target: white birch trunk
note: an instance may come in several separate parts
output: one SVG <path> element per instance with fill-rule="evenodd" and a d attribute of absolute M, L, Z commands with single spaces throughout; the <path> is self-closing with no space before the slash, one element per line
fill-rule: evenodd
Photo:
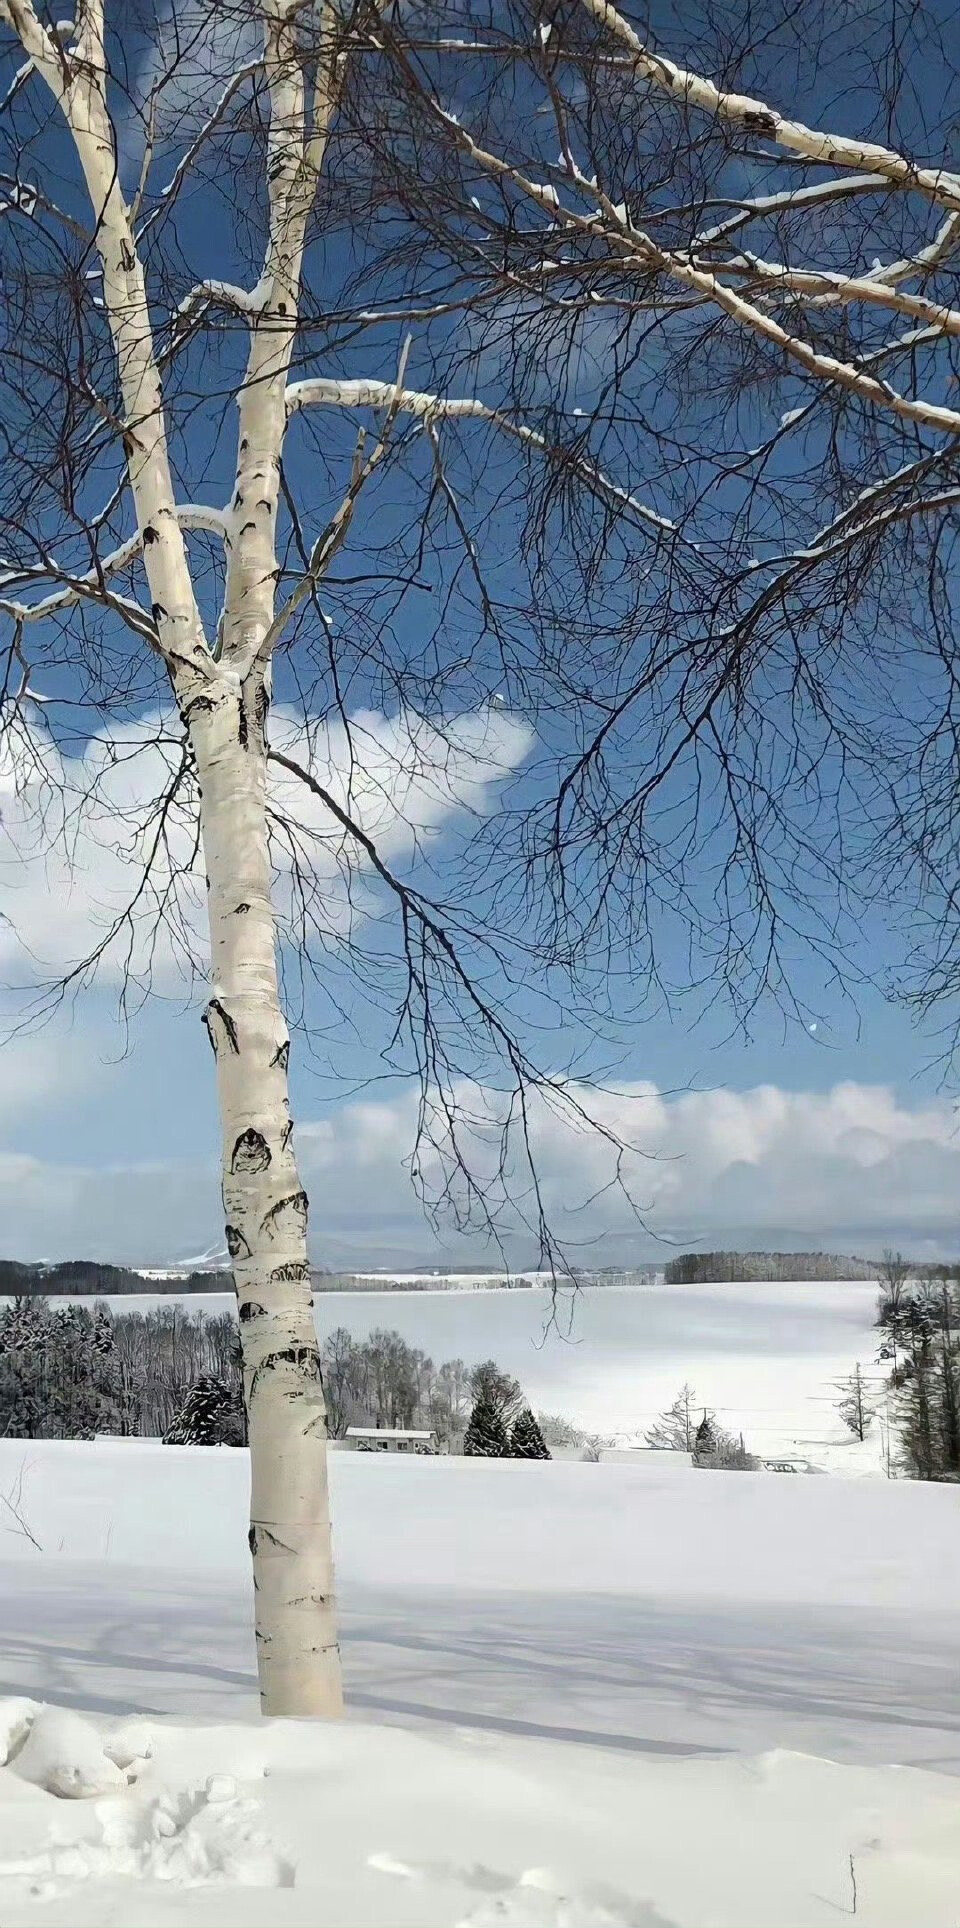
<path fill-rule="evenodd" d="M 197 756 L 212 950 L 212 991 L 205 1018 L 216 1058 L 223 1150 L 223 1199 L 239 1308 L 251 1460 L 251 1548 L 254 1572 L 257 1650 L 263 1712 L 274 1715 L 338 1715 L 343 1707 L 335 1624 L 324 1405 L 306 1253 L 307 1202 L 294 1155 L 287 1077 L 289 1038 L 279 1002 L 266 823 L 262 707 L 229 671 L 223 671 L 214 692 L 190 705 L 190 729 Z"/>

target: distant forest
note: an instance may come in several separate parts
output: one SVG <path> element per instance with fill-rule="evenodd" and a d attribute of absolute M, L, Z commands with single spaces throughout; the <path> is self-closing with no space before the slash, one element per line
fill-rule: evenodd
<path fill-rule="evenodd" d="M 98 1261 L 70 1260 L 51 1265 L 32 1264 L 14 1260 L 0 1260 L 0 1297 L 73 1296 L 93 1297 L 172 1292 L 177 1294 L 233 1291 L 232 1276 L 227 1272 L 193 1272 L 170 1279 L 148 1279 L 136 1271 Z"/>
<path fill-rule="evenodd" d="M 715 1251 L 682 1254 L 664 1264 L 665 1284 L 686 1284 L 766 1281 L 869 1280 L 877 1278 L 879 1262 L 819 1252 L 781 1253 L 762 1252 Z"/>

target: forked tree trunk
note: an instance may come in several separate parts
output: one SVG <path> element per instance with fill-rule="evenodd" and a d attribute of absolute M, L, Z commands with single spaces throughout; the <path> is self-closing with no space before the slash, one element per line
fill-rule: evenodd
<path fill-rule="evenodd" d="M 102 299 L 112 335 L 124 405 L 124 447 L 151 596 L 152 638 L 167 667 L 197 760 L 209 905 L 213 987 L 205 1018 L 216 1056 L 223 1143 L 223 1196 L 241 1325 L 251 1464 L 251 1529 L 261 1701 L 267 1714 L 336 1715 L 343 1708 L 334 1618 L 324 1407 L 306 1256 L 307 1202 L 294 1159 L 287 1079 L 289 1040 L 279 1002 L 266 823 L 264 639 L 272 618 L 279 458 L 304 235 L 333 100 L 329 74 L 316 79 L 313 139 L 306 141 L 304 70 L 296 28 L 297 8 L 285 0 L 263 0 L 264 65 L 271 97 L 269 148 L 270 241 L 263 279 L 270 295 L 270 327 L 253 331 L 248 379 L 240 396 L 241 427 L 235 512 L 250 497 L 229 545 L 223 662 L 207 648 L 180 525 L 168 456 L 162 392 L 134 220 L 122 193 L 113 124 L 108 110 L 103 0 L 85 0 L 69 55 L 29 0 L 0 0 L 0 20 L 11 28 L 65 116 L 89 192 L 103 270 Z M 253 668 L 244 687 L 228 659 L 237 652 Z"/>
<path fill-rule="evenodd" d="M 251 1462 L 251 1545 L 262 1709 L 269 1715 L 336 1716 L 343 1708 L 334 1611 L 325 1414 L 306 1253 L 307 1199 L 297 1170 L 288 1095 L 289 1036 L 279 1001 L 266 819 L 263 682 L 242 691 L 237 675 L 224 668 L 206 694 L 186 706 L 201 790 L 201 822 L 207 874 L 212 980 L 205 1020 L 215 1053 L 223 1143 L 223 1201 L 238 1301 Z"/>

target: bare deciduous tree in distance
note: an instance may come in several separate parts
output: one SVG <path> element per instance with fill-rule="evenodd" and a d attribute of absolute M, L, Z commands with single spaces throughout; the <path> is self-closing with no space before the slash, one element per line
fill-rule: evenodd
<path fill-rule="evenodd" d="M 322 1391 L 307 1272 L 307 1198 L 295 1157 L 288 1097 L 290 1030 L 278 983 L 277 919 L 296 932 L 287 1008 L 313 973 L 325 996 L 340 959 L 389 1004 L 422 1089 L 413 1172 L 430 1202 L 464 1227 L 515 1203 L 556 1258 L 530 1140 L 544 1114 L 597 1126 L 612 1157 L 611 1185 L 631 1189 L 618 1132 L 564 1071 L 540 1072 L 523 1046 L 510 991 L 542 974 L 579 986 L 598 1026 L 617 1023 L 676 993 L 676 956 L 705 1002 L 723 989 L 740 1023 L 767 997 L 806 1021 L 792 966 L 801 944 L 843 976 L 843 921 L 852 900 L 912 878 L 932 922 L 924 995 L 949 992 L 956 745 L 953 605 L 960 471 L 956 370 L 960 181 L 916 141 L 942 142 L 941 99 L 911 83 L 909 35 L 889 67 L 888 0 L 869 0 L 835 30 L 824 11 L 769 7 L 692 10 L 666 53 L 608 0 L 572 0 L 547 21 L 534 6 L 292 4 L 290 0 L 174 0 L 170 40 L 132 6 L 116 38 L 96 0 L 59 25 L 27 0 L 0 0 L 6 90 L 0 115 L 1 242 L 8 309 L 1 500 L 5 747 L 22 790 L 42 757 L 31 698 L 45 696 L 48 742 L 103 731 L 102 763 L 49 824 L 63 844 L 128 752 L 132 720 L 165 760 L 166 784 L 127 808 L 140 875 L 108 941 L 133 946 L 133 905 L 165 921 L 178 956 L 199 963 L 187 902 L 197 873 L 207 879 L 211 989 L 205 1019 L 216 1058 L 227 1238 L 238 1290 L 253 1471 L 251 1520 L 262 1702 L 269 1714 L 340 1710 Z M 364 718 L 374 701 L 405 720 L 401 775 L 450 794 L 448 767 L 471 757 L 502 778 L 513 768 L 492 719 L 522 718 L 536 780 L 484 822 L 469 783 L 457 795 L 477 817 L 458 890 L 426 888 L 392 859 Z M 330 854 L 359 900 L 372 882 L 396 911 L 398 939 L 346 937 L 325 896 Z M 830 62 L 855 70 L 875 123 L 857 136 L 819 125 L 828 39 Z M 930 74 L 939 23 L 934 5 L 910 25 Z M 798 107 L 770 105 L 787 52 Z M 339 782 L 320 739 L 336 727 L 346 748 Z M 417 857 L 435 816 L 406 807 Z M 67 975 L 85 982 L 106 938 Z"/>
<path fill-rule="evenodd" d="M 873 1411 L 858 1362 L 849 1378 L 837 1384 L 837 1390 L 842 1394 L 836 1408 L 845 1425 L 862 1443 L 873 1420 Z"/>
<path fill-rule="evenodd" d="M 685 1383 L 674 1401 L 644 1434 L 647 1446 L 662 1450 L 678 1450 L 692 1453 L 696 1442 L 698 1427 L 696 1416 L 697 1399 L 695 1390 L 690 1384 Z"/>
<path fill-rule="evenodd" d="M 878 1270 L 878 1283 L 894 1309 L 898 1308 L 902 1302 L 909 1275 L 909 1265 L 900 1252 L 885 1248 Z"/>

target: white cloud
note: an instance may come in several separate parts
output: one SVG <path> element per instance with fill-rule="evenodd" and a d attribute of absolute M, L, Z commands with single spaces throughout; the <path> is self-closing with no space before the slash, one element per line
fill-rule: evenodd
<path fill-rule="evenodd" d="M 942 1099 L 911 1107 L 900 1102 L 889 1088 L 847 1082 L 822 1093 L 786 1090 L 770 1085 L 741 1092 L 719 1090 L 666 1099 L 652 1086 L 638 1082 L 616 1096 L 580 1091 L 577 1095 L 595 1120 L 636 1150 L 623 1163 L 628 1187 L 651 1233 L 683 1243 L 785 1245 L 878 1251 L 887 1241 L 906 1242 L 912 1251 L 955 1248 L 960 1147 L 953 1107 Z M 319 1179 L 324 1199 L 337 1198 L 339 1216 L 330 1229 L 352 1246 L 356 1262 L 400 1238 L 396 1253 L 424 1254 L 430 1243 L 405 1190 L 401 1167 L 413 1144 L 416 1097 L 410 1093 L 386 1103 L 347 1105 L 331 1121 L 301 1130 L 304 1168 Z M 612 1187 L 616 1155 L 600 1135 L 576 1129 L 536 1101 L 531 1109 L 533 1147 L 547 1216 L 555 1230 L 586 1258 L 618 1259 L 653 1250 L 622 1194 Z M 465 1106 L 479 1124 L 473 1135 L 474 1169 L 494 1175 L 502 1100 L 472 1088 L 462 1093 Z M 429 1154 L 424 1161 L 427 1185 L 436 1180 L 440 1161 Z M 360 1211 L 346 1222 L 352 1184 Z M 506 1189 L 522 1194 L 518 1165 Z M 524 1244 L 515 1219 L 512 1247 Z M 377 1200 L 377 1219 L 368 1210 L 371 1197 Z"/>
<path fill-rule="evenodd" d="M 666 1099 L 647 1084 L 635 1084 L 616 1098 L 581 1094 L 599 1119 L 654 1156 L 633 1161 L 629 1176 L 651 1232 L 681 1243 L 859 1251 L 874 1255 L 890 1241 L 918 1256 L 955 1252 L 960 1154 L 953 1109 L 945 1100 L 906 1106 L 886 1087 L 845 1083 L 821 1094 L 762 1086 L 745 1092 L 717 1091 Z M 6 1250 L 28 1256 L 85 1255 L 161 1264 L 203 1249 L 220 1235 L 216 1166 L 142 1164 L 95 1170 L 0 1154 L 0 1213 Z M 490 1248 L 449 1234 L 440 1248 L 413 1192 L 406 1167 L 415 1138 L 417 1094 L 409 1089 L 386 1100 L 349 1102 L 324 1119 L 300 1124 L 298 1143 L 304 1178 L 313 1199 L 312 1247 L 315 1260 L 342 1267 L 436 1262 L 444 1250 L 450 1262 L 492 1262 Z M 612 1155 L 599 1138 L 567 1129 L 534 1104 L 533 1137 L 545 1204 L 553 1226 L 583 1263 L 627 1263 L 667 1252 L 639 1229 L 623 1199 L 602 1188 L 612 1176 Z M 462 1093 L 474 1116 L 492 1122 L 500 1113 L 494 1095 L 473 1089 Z M 527 1263 L 535 1255 L 517 1220 L 506 1246 L 512 1263 Z M 492 1155 L 481 1131 L 476 1148 L 481 1169 Z"/>
<path fill-rule="evenodd" d="M 156 799 L 163 796 L 181 762 L 181 731 L 172 713 L 154 713 L 90 741 L 81 756 L 63 757 L 38 722 L 31 757 L 0 767 L 0 797 L 5 835 L 0 857 L 0 968 L 28 969 L 40 978 L 71 968 L 105 942 L 102 974 L 117 980 L 125 972 L 169 991 L 186 982 L 191 957 L 203 965 L 206 948 L 204 867 L 195 853 L 195 807 L 189 795 L 168 815 L 158 847 Z M 455 718 L 442 734 L 418 717 L 362 712 L 350 719 L 349 730 L 339 721 L 307 724 L 279 706 L 272 716 L 272 741 L 310 769 L 372 838 L 385 859 L 399 863 L 464 813 L 484 814 L 497 784 L 526 757 L 531 740 L 528 728 L 496 707 Z M 344 834 L 324 806 L 296 779 L 280 772 L 272 787 L 273 802 L 298 825 L 298 858 L 308 873 L 327 928 L 344 931 L 364 902 L 343 885 Z M 279 839 L 274 850 L 280 874 L 276 898 L 281 919 L 289 902 L 290 852 Z M 367 860 L 348 844 L 353 871 L 363 875 Z M 133 912 L 111 938 L 111 931 L 132 904 Z"/>

